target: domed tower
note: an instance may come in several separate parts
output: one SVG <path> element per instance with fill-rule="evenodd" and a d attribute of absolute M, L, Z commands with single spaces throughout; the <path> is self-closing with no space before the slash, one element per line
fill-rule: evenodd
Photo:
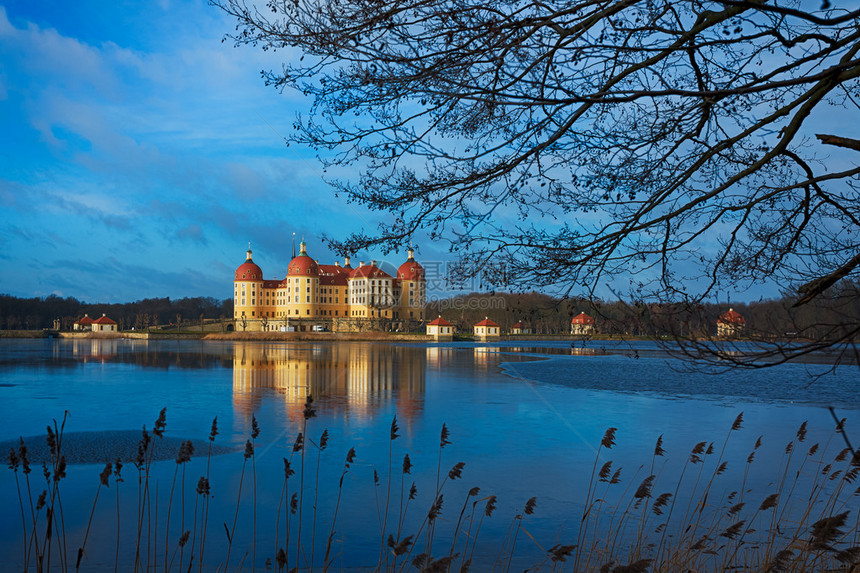
<path fill-rule="evenodd" d="M 401 319 L 423 321 L 426 296 L 426 282 L 424 269 L 414 258 L 414 250 L 410 247 L 408 251 L 408 258 L 398 269 L 396 277 L 399 284 L 400 296 L 400 305 L 399 314 Z"/>
<path fill-rule="evenodd" d="M 249 245 L 246 255 L 246 260 L 236 269 L 234 279 L 234 310 L 235 328 L 240 331 L 252 329 L 252 323 L 256 323 L 261 315 L 261 310 L 263 303 L 263 274 L 261 268 L 252 261 L 252 251 Z"/>
<path fill-rule="evenodd" d="M 316 262 L 307 254 L 306 245 L 303 239 L 300 245 L 300 253 L 290 261 L 287 274 L 288 299 L 292 318 L 306 318 L 318 316 L 320 270 Z"/>

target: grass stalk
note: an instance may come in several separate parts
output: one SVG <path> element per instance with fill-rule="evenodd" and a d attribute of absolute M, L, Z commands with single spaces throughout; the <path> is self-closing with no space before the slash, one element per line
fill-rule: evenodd
<path fill-rule="evenodd" d="M 257 528 L 257 491 L 256 468 L 256 438 L 259 436 L 260 430 L 255 416 L 252 415 L 252 430 L 251 435 L 252 453 L 251 457 L 252 471 L 253 518 L 252 537 L 252 573 L 255 569 L 256 563 L 256 550 Z"/>
<path fill-rule="evenodd" d="M 380 540 L 380 554 L 379 565 L 382 566 L 384 562 L 387 567 L 388 553 L 385 549 L 387 522 L 388 519 L 391 487 L 393 444 L 398 435 L 399 428 L 397 424 L 397 419 L 395 414 L 391 423 L 388 447 L 388 462 L 386 486 L 386 494 L 385 509 L 382 520 Z"/>
<path fill-rule="evenodd" d="M 101 488 L 103 486 L 107 487 L 109 484 L 109 479 L 112 472 L 112 465 L 109 461 L 100 475 L 100 481 L 98 485 L 86 529 L 83 541 L 78 551 L 75 570 L 79 572 L 81 562 L 85 552 L 86 544 L 92 524 L 93 519 Z"/>
<path fill-rule="evenodd" d="M 331 526 L 326 546 L 326 550 L 323 563 L 324 572 L 328 570 L 330 562 L 329 561 L 331 553 L 332 542 L 334 537 L 335 529 L 342 496 L 344 479 L 349 472 L 350 467 L 355 458 L 355 451 L 353 447 L 348 452 L 342 473 L 339 481 L 337 498 L 334 511 L 331 522 Z"/>
<path fill-rule="evenodd" d="M 610 427 L 606 431 L 596 452 L 588 488 L 577 534 L 576 547 L 576 552 L 573 567 L 576 571 L 579 564 L 581 553 L 581 545 L 587 532 L 587 522 L 590 513 L 592 500 L 591 500 L 594 477 L 600 457 L 601 449 L 605 447 L 608 449 L 615 445 L 615 434 L 618 428 Z"/>
<path fill-rule="evenodd" d="M 322 434 L 319 441 L 316 445 L 317 451 L 317 455 L 314 484 L 314 494 L 313 511 L 311 537 L 312 541 L 311 548 L 311 558 L 310 560 L 311 570 L 313 570 L 315 557 L 317 512 L 319 488 L 319 476 L 322 451 L 326 449 L 328 438 L 328 433 L 326 428 Z"/>
<path fill-rule="evenodd" d="M 224 564 L 224 571 L 228 569 L 232 546 L 235 535 L 235 531 L 237 524 L 244 478 L 246 468 L 248 459 L 253 457 L 253 447 L 250 440 L 247 440 L 242 467 L 238 487 L 235 512 L 232 527 L 229 532 L 228 539 L 227 553 Z"/>
<path fill-rule="evenodd" d="M 208 438 L 209 442 L 208 447 L 206 466 L 205 482 L 202 488 L 200 482 L 198 485 L 198 496 L 201 489 L 206 492 L 203 498 L 203 506 L 201 509 L 201 528 L 200 549 L 198 553 L 198 572 L 202 573 L 204 564 L 205 546 L 208 524 L 208 514 L 210 502 L 209 496 L 211 459 L 212 448 L 215 438 L 218 434 L 217 415 L 213 420 Z"/>

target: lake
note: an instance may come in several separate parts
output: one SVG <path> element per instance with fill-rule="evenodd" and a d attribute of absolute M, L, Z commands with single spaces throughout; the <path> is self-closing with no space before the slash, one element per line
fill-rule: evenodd
<path fill-rule="evenodd" d="M 614 532 L 612 548 L 626 547 L 639 531 L 658 529 L 655 545 L 685 536 L 672 520 L 689 523 L 698 495 L 711 488 L 696 523 L 715 537 L 731 521 L 724 510 L 744 497 L 753 511 L 769 494 L 780 491 L 779 519 L 794 523 L 807 504 L 788 492 L 814 491 L 822 497 L 821 508 L 855 487 L 825 466 L 845 445 L 829 409 L 846 420 L 846 435 L 859 444 L 860 372 L 856 366 L 798 364 L 714 374 L 691 372 L 650 343 L 604 343 L 592 354 L 559 342 L 415 344 L 103 340 L 18 340 L 0 339 L 0 440 L 5 454 L 23 436 L 32 455 L 31 498 L 48 488 L 40 466 L 46 426 L 65 421 L 63 451 L 70 463 L 61 482 L 56 538 L 66 543 L 52 548 L 52 564 L 59 568 L 64 550 L 72 570 L 84 536 L 88 537 L 81 570 L 132 569 L 140 538 L 140 563 L 158 569 L 186 570 L 192 553 L 196 571 L 205 528 L 204 570 L 214 570 L 229 557 L 229 568 L 260 569 L 285 546 L 290 522 L 288 565 L 313 563 L 319 569 L 327 549 L 333 570 L 374 568 L 388 534 L 415 535 L 410 559 L 427 550 L 435 558 L 453 553 L 472 558 L 473 570 L 489 570 L 496 558 L 522 568 L 540 563 L 549 548 L 560 545 L 609 546 L 605 532 Z M 32 519 L 23 473 L 0 472 L 2 547 L 6 568 L 22 570 Z M 142 427 L 151 430 L 162 408 L 167 408 L 164 438 L 155 438 L 146 505 L 139 500 L 139 473 L 133 462 Z M 121 483 L 99 488 L 99 472 L 118 455 L 124 457 Z M 196 453 L 186 465 L 175 462 L 178 443 L 192 439 Z M 677 508 L 659 515 L 651 510 L 660 493 L 671 493 Z M 210 476 L 209 514 L 195 488 L 204 474 Z M 618 485 L 591 476 L 611 461 L 611 474 L 621 468 Z M 253 457 L 244 457 L 254 418 L 260 426 Z M 443 501 L 434 521 L 425 520 L 442 482 Z M 689 461 L 698 442 L 713 446 L 695 464 Z M 856 520 L 857 495 L 838 500 Z M 655 475 L 648 495 L 632 498 L 649 475 Z M 609 427 L 616 428 L 613 448 L 599 447 Z M 450 469 L 464 461 L 461 478 L 445 481 Z M 305 427 L 304 449 L 293 454 L 296 435 Z M 495 513 L 484 517 L 488 495 L 497 496 Z M 208 456 L 210 426 L 216 416 L 218 432 Z M 296 472 L 284 487 L 284 457 Z M 304 420 L 307 396 L 313 396 L 314 417 Z M 301 490 L 295 514 L 289 514 L 289 499 Z M 439 448 L 443 423 L 450 432 L 449 443 Z M 344 475 L 344 459 L 352 447 L 356 456 Z M 523 513 L 529 498 L 536 497 L 534 514 Z M 193 538 L 179 548 L 181 532 L 192 531 Z M 36 535 L 44 542 L 44 508 Z M 586 504 L 592 508 L 582 532 L 580 525 Z M 411 472 L 403 475 L 404 454 L 410 456 Z M 716 477 L 713 468 L 724 460 L 729 466 Z M 653 456 L 660 436 L 665 456 Z M 418 494 L 410 502 L 407 492 L 414 481 Z M 296 545 L 301 512 L 302 550 Z M 742 428 L 730 429 L 742 411 Z M 398 437 L 390 440 L 395 415 Z M 317 448 L 326 429 L 327 447 Z"/>

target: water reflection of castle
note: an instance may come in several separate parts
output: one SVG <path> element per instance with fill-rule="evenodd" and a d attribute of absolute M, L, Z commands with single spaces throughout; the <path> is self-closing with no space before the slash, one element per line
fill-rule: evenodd
<path fill-rule="evenodd" d="M 118 343 L 117 339 L 72 339 L 71 344 L 71 352 L 75 360 L 85 363 L 94 362 L 104 363 L 113 360 L 117 354 L 118 348 Z M 54 352 L 56 356 L 60 351 L 60 345 L 55 345 Z"/>
<path fill-rule="evenodd" d="M 404 347 L 382 344 L 327 344 L 285 345 L 281 343 L 246 344 L 236 343 L 234 347 L 233 372 L 234 411 L 242 417 L 250 419 L 267 390 L 277 392 L 283 396 L 288 418 L 293 421 L 301 420 L 306 397 L 311 394 L 320 409 L 361 417 L 372 417 L 376 411 L 393 403 L 396 407 L 398 417 L 407 422 L 421 409 L 425 385 L 427 356 L 424 348 Z"/>

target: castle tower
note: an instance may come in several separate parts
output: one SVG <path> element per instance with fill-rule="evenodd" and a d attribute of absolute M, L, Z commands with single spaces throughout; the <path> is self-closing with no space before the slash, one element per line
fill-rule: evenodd
<path fill-rule="evenodd" d="M 320 272 L 318 264 L 307 253 L 305 240 L 300 243 L 300 253 L 290 261 L 287 274 L 286 283 L 288 291 L 288 303 L 292 313 L 291 318 L 308 318 L 318 316 Z"/>
<path fill-rule="evenodd" d="M 426 282 L 424 269 L 414 258 L 414 251 L 410 245 L 407 259 L 398 269 L 396 277 L 399 283 L 399 302 L 398 314 L 401 319 L 423 321 L 426 296 Z"/>
<path fill-rule="evenodd" d="M 250 245 L 246 253 L 246 260 L 236 269 L 234 277 L 234 318 L 237 330 L 251 329 L 251 323 L 256 322 L 260 317 L 263 304 L 263 274 L 261 268 L 252 261 L 252 251 Z"/>

